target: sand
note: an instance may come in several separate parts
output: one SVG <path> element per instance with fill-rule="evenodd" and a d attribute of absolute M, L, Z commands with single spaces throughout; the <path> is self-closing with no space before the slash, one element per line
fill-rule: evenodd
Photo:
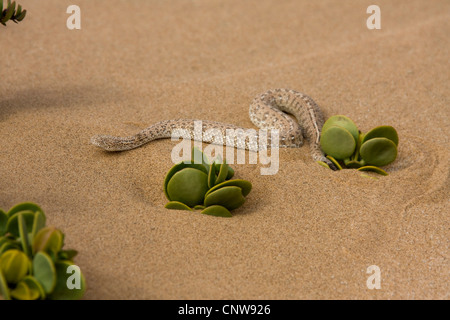
<path fill-rule="evenodd" d="M 144 1 L 78 0 L 82 15 L 82 30 L 66 29 L 66 8 L 75 1 L 48 0 L 19 0 L 30 13 L 22 23 L 0 28 L 1 45 L 0 130 L 0 208 L 7 209 L 19 202 L 36 201 L 48 215 L 48 222 L 66 233 L 66 247 L 80 251 L 75 261 L 87 277 L 88 289 L 85 299 L 449 299 L 449 147 L 450 111 L 449 62 L 450 3 L 446 1 L 376 1 L 381 8 L 382 30 L 368 30 L 366 9 L 374 1 L 208 1 Z M 400 135 L 399 156 L 387 169 L 390 175 L 376 180 L 365 178 L 352 169 L 333 173 L 311 161 L 308 147 L 280 150 L 280 171 L 274 176 L 260 176 L 261 165 L 234 165 L 238 177 L 252 181 L 254 187 L 244 206 L 235 211 L 231 220 L 187 212 L 166 210 L 162 182 L 171 165 L 170 153 L 176 142 L 161 140 L 129 152 L 108 154 L 90 145 L 89 138 L 95 134 L 130 135 L 160 120 L 179 118 L 213 119 L 253 128 L 246 111 L 254 95 L 274 87 L 291 88 L 312 96 L 327 116 L 341 113 L 352 118 L 364 132 L 378 125 L 393 125 Z M 369 290 L 366 285 L 368 266 L 377 265 L 381 271 L 381 290 Z"/>

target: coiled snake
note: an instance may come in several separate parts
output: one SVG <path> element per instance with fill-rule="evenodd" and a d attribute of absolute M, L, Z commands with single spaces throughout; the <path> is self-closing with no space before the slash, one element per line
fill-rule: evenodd
<path fill-rule="evenodd" d="M 275 89 L 256 96 L 250 105 L 249 114 L 251 122 L 262 130 L 279 129 L 279 141 L 271 141 L 271 136 L 267 135 L 267 147 L 273 146 L 286 147 L 302 147 L 304 137 L 309 143 L 312 157 L 316 161 L 325 161 L 331 168 L 335 168 L 332 162 L 326 158 L 320 147 L 320 134 L 324 121 L 323 113 L 315 102 L 308 95 L 289 89 Z M 106 135 L 96 135 L 91 138 L 91 143 L 107 151 L 123 151 L 136 148 L 156 139 L 171 138 L 174 129 L 184 129 L 187 134 L 186 138 L 198 140 L 195 136 L 200 136 L 202 142 L 217 143 L 214 138 L 219 132 L 223 137 L 227 137 L 227 130 L 249 130 L 234 125 L 202 120 L 202 135 L 194 134 L 194 120 L 178 119 L 180 120 L 165 120 L 152 125 L 134 135 L 126 137 L 118 137 Z M 258 132 L 254 130 L 253 139 L 223 139 L 223 144 L 231 142 L 236 148 L 257 151 L 263 146 L 254 143 L 259 139 Z M 293 115 L 296 120 L 290 117 L 286 113 Z"/>

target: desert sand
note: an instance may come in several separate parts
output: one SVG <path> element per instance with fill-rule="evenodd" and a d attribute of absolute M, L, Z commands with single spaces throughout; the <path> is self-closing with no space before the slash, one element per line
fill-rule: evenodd
<path fill-rule="evenodd" d="M 0 126 L 0 207 L 6 210 L 21 201 L 37 202 L 45 211 L 50 223 L 66 233 L 66 247 L 80 251 L 75 261 L 87 278 L 88 289 L 84 299 L 449 299 L 449 174 L 450 84 L 449 63 L 450 1 L 376 1 L 381 9 L 381 30 L 368 30 L 366 9 L 373 1 L 337 1 L 199 0 L 193 1 L 19 0 L 29 15 L 19 25 L 0 26 L 1 49 Z M 176 142 L 160 140 L 128 152 L 107 153 L 89 144 L 94 134 L 130 135 L 160 120 L 182 118 L 216 120 L 252 128 L 247 107 L 255 95 L 271 88 L 291 88 L 311 95 L 326 115 L 347 114 L 364 132 L 378 125 L 393 125 L 400 136 L 398 159 L 386 168 L 390 176 L 370 180 L 354 170 L 332 171 L 313 163 L 307 145 L 296 149 L 280 149 L 280 170 L 275 176 L 260 176 L 260 164 L 233 165 L 238 177 L 252 181 L 254 187 L 245 204 L 230 219 L 211 217 L 195 212 L 166 210 L 162 183 L 172 164 L 170 154 Z M 67 7 L 73 3 L 81 7 L 81 30 L 66 29 Z M 368 266 L 377 265 L 381 271 L 381 290 L 369 290 L 366 285 Z"/>

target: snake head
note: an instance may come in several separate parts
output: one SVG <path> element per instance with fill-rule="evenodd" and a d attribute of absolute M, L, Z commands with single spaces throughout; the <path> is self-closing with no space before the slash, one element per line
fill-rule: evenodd
<path fill-rule="evenodd" d="M 94 145 L 107 151 L 120 151 L 114 146 L 115 145 L 110 143 L 112 137 L 107 135 L 96 135 L 92 137 L 91 136 L 90 143 Z"/>

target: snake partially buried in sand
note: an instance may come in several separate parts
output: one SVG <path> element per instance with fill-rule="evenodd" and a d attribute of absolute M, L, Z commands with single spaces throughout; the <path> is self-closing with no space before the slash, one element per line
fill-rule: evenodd
<path fill-rule="evenodd" d="M 334 164 L 326 158 L 320 146 L 320 135 L 324 120 L 323 113 L 315 102 L 308 95 L 289 89 L 273 89 L 261 94 L 255 97 L 249 107 L 249 113 L 250 119 L 254 125 L 261 129 L 279 129 L 279 141 L 272 144 L 281 147 L 302 147 L 304 137 L 309 143 L 312 157 L 316 161 L 326 162 L 331 168 L 335 168 Z M 107 151 L 122 151 L 134 149 L 154 140 L 166 138 L 171 138 L 173 131 L 177 129 L 183 129 L 189 132 L 188 138 L 195 138 L 194 129 L 194 120 L 181 119 L 177 120 L 165 120 L 152 125 L 134 135 L 126 137 L 119 137 L 107 135 L 96 135 L 91 138 L 91 143 Z M 211 133 L 211 129 L 219 130 L 224 138 L 227 129 L 238 130 L 248 130 L 235 125 L 203 120 L 201 140 L 208 143 L 217 143 Z M 245 149 L 256 152 L 261 146 L 251 142 L 252 139 L 235 139 L 234 146 L 239 149 Z M 267 134 L 267 148 L 272 145 L 271 136 Z M 258 139 L 258 133 L 255 129 L 255 138 Z M 295 120 L 286 114 L 294 116 Z"/>

